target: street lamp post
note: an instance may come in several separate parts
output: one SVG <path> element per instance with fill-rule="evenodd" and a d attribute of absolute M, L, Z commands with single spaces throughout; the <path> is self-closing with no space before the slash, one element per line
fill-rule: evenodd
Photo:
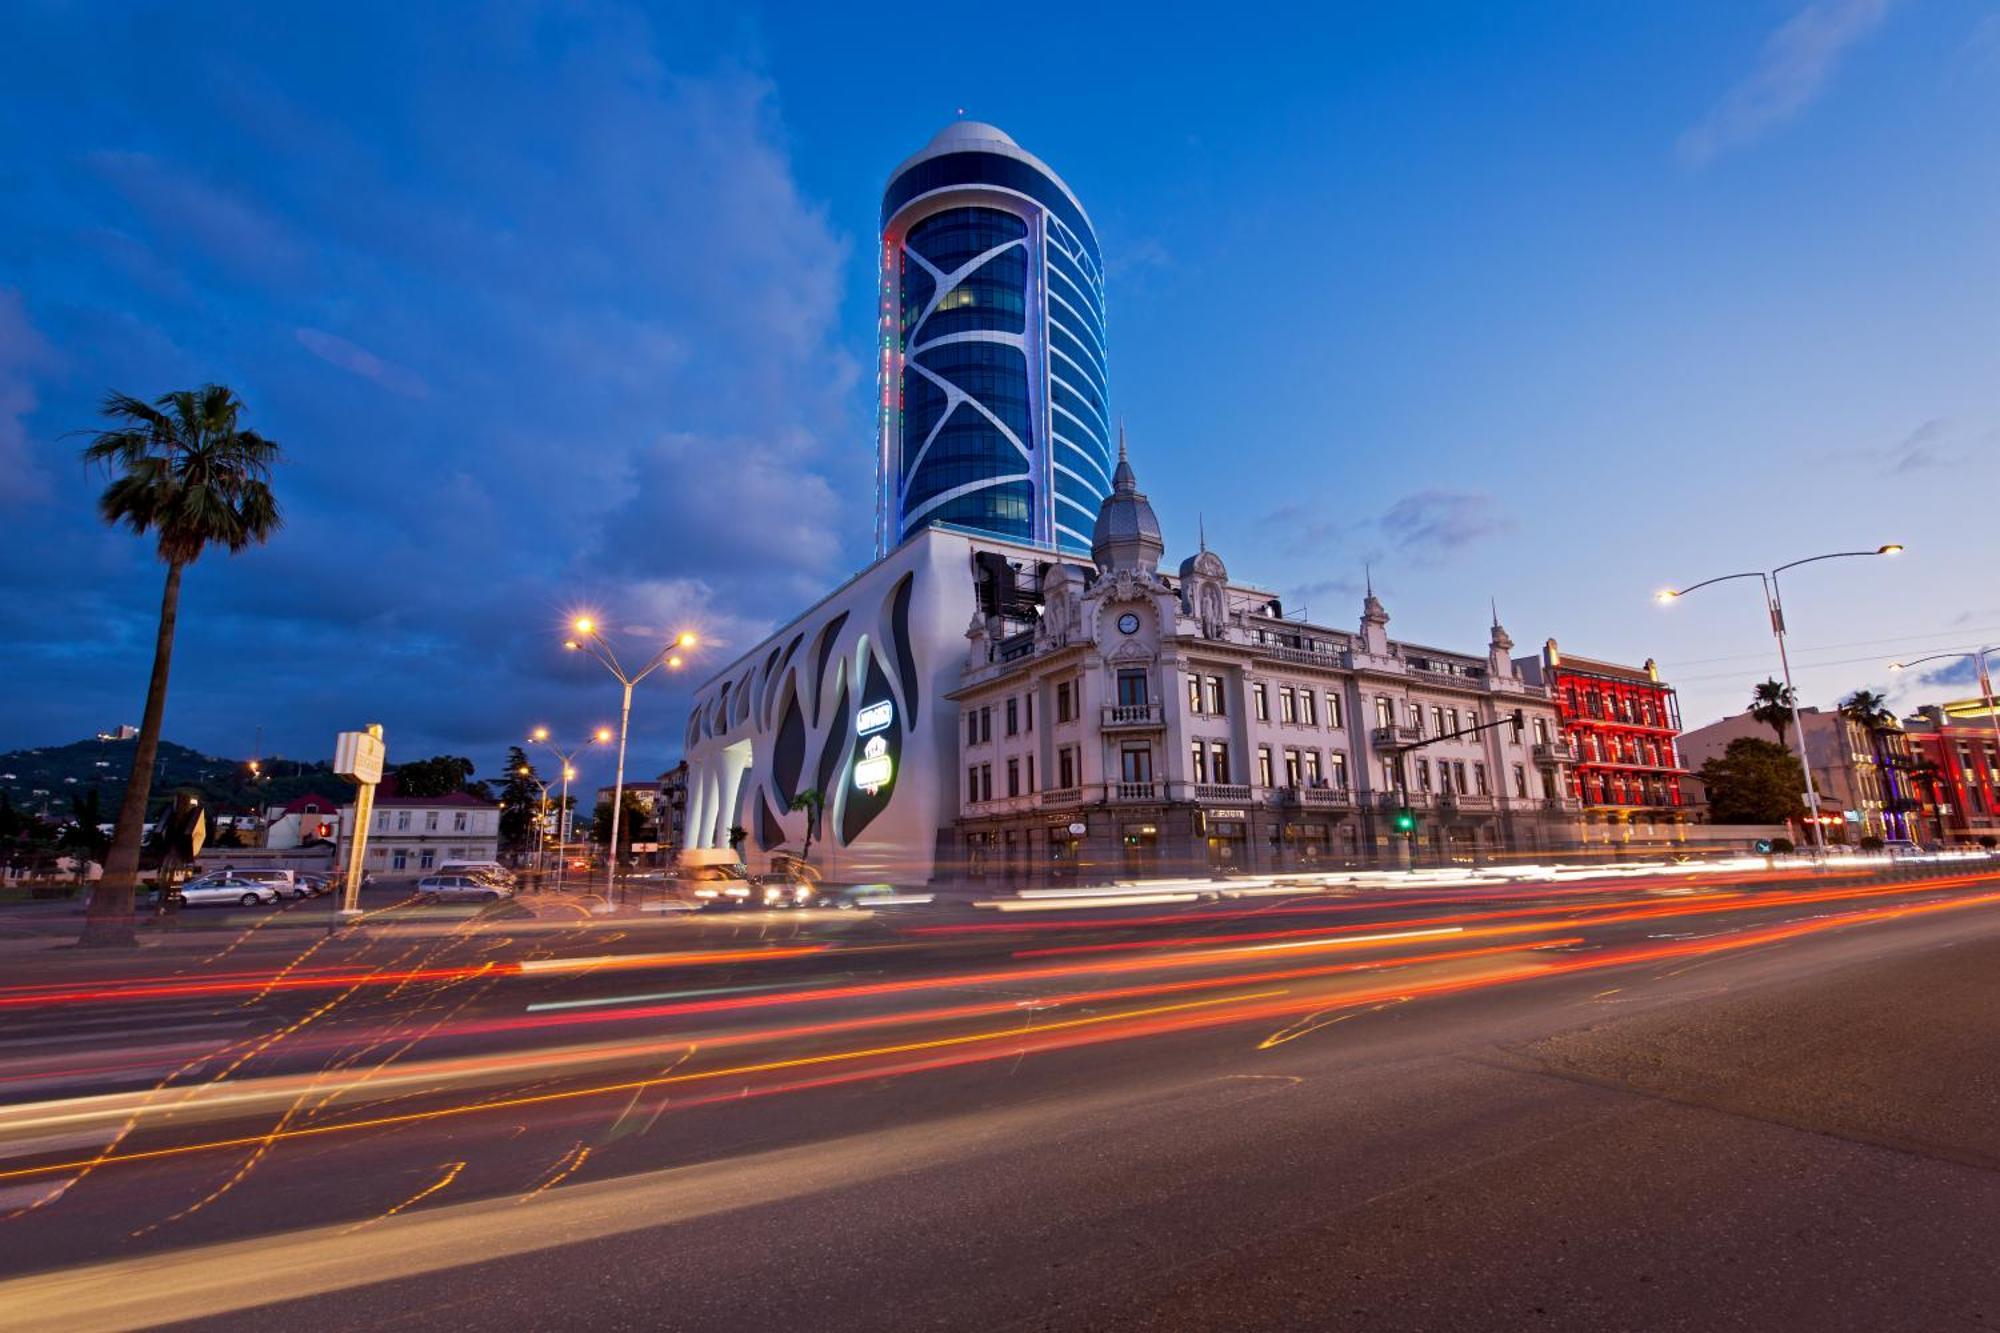
<path fill-rule="evenodd" d="M 1898 554 L 1904 549 L 1901 544 L 1889 543 L 1870 551 L 1852 551 L 1828 553 L 1786 563 L 1767 571 L 1750 571 L 1707 579 L 1684 588 L 1663 590 L 1656 597 L 1661 603 L 1670 603 L 1704 587 L 1737 579 L 1758 578 L 1763 589 L 1772 631 L 1777 642 L 1786 693 L 1793 720 L 1793 732 L 1805 783 L 1805 795 L 1815 852 L 1824 853 L 1825 837 L 1819 818 L 1819 797 L 1814 783 L 1800 710 L 1790 670 L 1786 640 L 1787 631 L 1778 576 L 1785 571 L 1805 564 L 1834 559 Z"/>
<path fill-rule="evenodd" d="M 545 870 L 545 849 L 548 794 L 551 784 L 540 780 L 531 767 L 525 765 L 517 770 L 519 775 L 526 778 L 540 789 L 539 813 L 536 824 L 535 867 L 538 876 Z"/>
<path fill-rule="evenodd" d="M 561 800 L 558 816 L 558 843 L 560 848 L 567 844 L 570 823 L 569 786 L 576 773 L 573 760 L 588 744 L 608 742 L 610 735 L 608 728 L 600 728 L 582 745 L 566 752 L 550 741 L 550 730 L 545 727 L 535 727 L 528 738 L 531 743 L 542 745 L 557 757 L 562 764 L 561 781 Z M 560 891 L 564 883 L 567 859 L 559 849 L 556 889 Z"/>
<path fill-rule="evenodd" d="M 622 695 L 606 874 L 607 897 L 615 897 L 619 831 L 622 813 L 623 780 L 633 688 L 658 668 L 679 669 L 683 659 L 673 650 L 693 647 L 697 641 L 693 632 L 680 632 L 671 643 L 649 658 L 645 666 L 635 672 L 628 672 L 600 633 L 596 622 L 588 617 L 579 617 L 571 624 L 575 636 L 565 641 L 564 647 L 571 652 L 587 652 L 603 665 L 622 686 Z"/>
<path fill-rule="evenodd" d="M 1978 684 L 1986 711 L 1988 723 L 2000 735 L 2000 710 L 1996 710 L 1996 697 L 1987 661 L 1988 655 L 2000 651 L 2000 646 L 1983 646 L 1974 652 L 1955 651 L 1932 654 L 1914 659 L 1890 663 L 1890 670 L 1898 672 L 1927 662 L 1970 658 L 1974 662 Z"/>

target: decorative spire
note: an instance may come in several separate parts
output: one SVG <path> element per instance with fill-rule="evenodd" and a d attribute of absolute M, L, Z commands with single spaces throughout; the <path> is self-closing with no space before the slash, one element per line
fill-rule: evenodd
<path fill-rule="evenodd" d="M 1497 610 L 1497 598 L 1490 597 L 1491 617 L 1491 625 L 1495 628 L 1499 628 L 1501 623 Z"/>
<path fill-rule="evenodd" d="M 1137 494 L 1136 475 L 1129 462 L 1126 444 L 1124 423 L 1121 416 L 1119 427 L 1118 461 L 1113 476 L 1113 489 L 1115 494 Z"/>
<path fill-rule="evenodd" d="M 1366 597 L 1371 599 L 1375 596 L 1372 584 L 1372 564 L 1364 561 L 1364 570 L 1365 592 Z"/>
<path fill-rule="evenodd" d="M 1203 552 L 1207 551 L 1205 532 L 1205 514 L 1198 510 L 1198 524 L 1199 550 Z"/>

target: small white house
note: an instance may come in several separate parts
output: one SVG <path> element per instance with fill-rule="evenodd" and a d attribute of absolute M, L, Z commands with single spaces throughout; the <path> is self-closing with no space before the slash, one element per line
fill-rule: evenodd
<path fill-rule="evenodd" d="M 274 805 L 267 809 L 264 846 L 271 849 L 293 849 L 310 843 L 336 841 L 341 822 L 341 806 L 335 799 L 314 793 L 306 793 L 281 806 Z"/>
<path fill-rule="evenodd" d="M 424 797 L 378 794 L 368 831 L 364 870 L 377 875 L 420 875 L 447 861 L 491 861 L 498 860 L 500 805 L 460 792 L 442 796 Z M 348 864 L 354 811 L 351 803 L 339 810 L 337 864 Z"/>

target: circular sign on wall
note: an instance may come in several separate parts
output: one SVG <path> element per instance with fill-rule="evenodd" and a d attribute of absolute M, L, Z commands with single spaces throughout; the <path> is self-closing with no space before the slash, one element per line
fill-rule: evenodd
<path fill-rule="evenodd" d="M 1081 822 L 1073 822 L 1068 825 L 1068 832 L 1074 835 L 1081 836 L 1087 832 L 1087 825 Z"/>

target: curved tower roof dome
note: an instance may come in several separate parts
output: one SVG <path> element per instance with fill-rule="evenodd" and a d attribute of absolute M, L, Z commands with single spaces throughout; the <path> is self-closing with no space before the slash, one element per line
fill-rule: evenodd
<path fill-rule="evenodd" d="M 1127 457 L 1121 428 L 1118 463 L 1113 480 L 1113 493 L 1102 502 L 1093 530 L 1092 555 L 1101 572 L 1130 567 L 1150 574 L 1155 571 L 1165 548 L 1159 522 L 1146 496 L 1137 489 L 1136 476 Z"/>
<path fill-rule="evenodd" d="M 1016 141 L 1003 131 L 989 123 L 974 120 L 960 119 L 949 124 L 939 131 L 926 145 L 927 149 L 938 149 L 962 143 L 985 142 L 997 142 L 1018 148 Z"/>

